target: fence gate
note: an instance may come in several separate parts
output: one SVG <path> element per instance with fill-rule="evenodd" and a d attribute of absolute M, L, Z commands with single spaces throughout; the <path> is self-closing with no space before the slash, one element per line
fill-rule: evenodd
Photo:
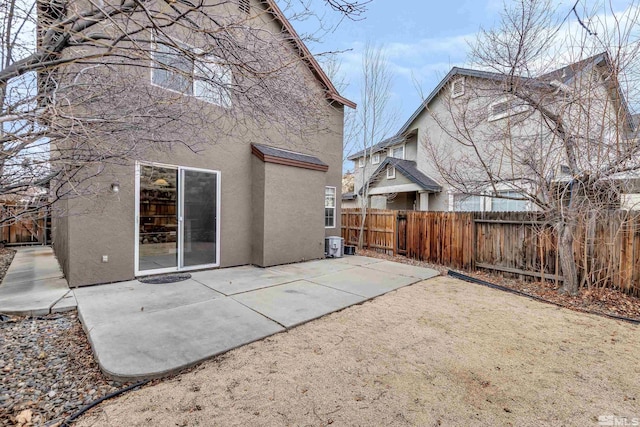
<path fill-rule="evenodd" d="M 396 253 L 402 255 L 407 255 L 407 216 L 406 212 L 398 212 L 396 220 L 396 240 L 397 238 L 396 247 Z"/>

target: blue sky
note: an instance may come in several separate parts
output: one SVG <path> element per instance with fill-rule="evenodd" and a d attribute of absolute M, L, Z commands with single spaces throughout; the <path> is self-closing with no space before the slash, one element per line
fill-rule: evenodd
<path fill-rule="evenodd" d="M 481 26 L 489 28 L 498 23 L 503 6 L 503 0 L 452 0 L 440 2 L 409 0 L 372 0 L 363 19 L 358 21 L 343 20 L 334 31 L 324 35 L 320 43 L 307 43 L 312 52 L 345 51 L 339 55 L 341 71 L 348 86 L 341 92 L 344 96 L 357 102 L 359 97 L 360 64 L 362 48 L 368 41 L 384 45 L 395 77 L 393 83 L 392 105 L 399 109 L 396 130 L 406 121 L 421 102 L 421 96 L 416 84 L 420 86 L 425 96 L 432 90 L 453 66 L 467 66 L 468 43 L 474 40 Z M 327 13 L 325 3 L 319 0 L 312 0 L 313 7 L 326 13 L 324 19 L 333 26 L 338 22 L 335 14 Z M 302 34 L 317 28 L 317 21 L 309 20 L 302 22 L 293 22 L 294 27 Z M 557 0 L 558 13 L 564 16 L 571 10 L 575 0 Z M 620 12 L 629 6 L 629 0 L 610 0 L 614 12 Z M 597 1 L 587 0 L 588 7 L 592 7 Z M 571 16 L 568 24 L 575 23 L 575 18 Z"/>

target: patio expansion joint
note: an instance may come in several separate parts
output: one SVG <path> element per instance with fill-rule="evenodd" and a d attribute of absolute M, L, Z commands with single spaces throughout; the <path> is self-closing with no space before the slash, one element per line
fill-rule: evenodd
<path fill-rule="evenodd" d="M 358 294 L 354 292 L 345 291 L 344 289 L 341 289 L 324 284 L 312 281 L 314 280 L 312 279 L 317 279 L 322 277 L 324 276 L 318 276 L 310 279 L 306 279 L 306 281 L 315 285 L 322 286 L 327 288 L 345 293 L 363 298 L 365 298 L 365 301 L 369 299 L 370 298 L 364 295 Z"/>
<path fill-rule="evenodd" d="M 227 297 L 231 297 L 244 294 L 249 293 L 260 290 L 284 285 L 296 282 L 297 281 L 306 280 L 303 278 L 299 277 L 297 278 L 293 278 L 284 282 L 277 283 L 258 288 L 248 290 L 239 292 L 235 292 L 230 294 L 226 294 L 212 287 L 202 283 L 198 282 L 209 289 L 213 290 Z"/>
<path fill-rule="evenodd" d="M 292 328 L 288 327 L 274 319 L 273 319 L 258 311 L 236 299 L 231 296 L 226 297 L 229 298 L 241 305 L 256 313 L 262 317 L 272 322 L 273 322 L 286 330 L 288 330 Z M 264 289 L 266 288 L 261 288 Z M 251 292 L 253 291 L 248 291 Z"/>

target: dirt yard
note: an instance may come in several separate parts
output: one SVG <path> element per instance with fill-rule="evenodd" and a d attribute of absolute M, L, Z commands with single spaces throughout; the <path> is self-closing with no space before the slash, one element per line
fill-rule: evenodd
<path fill-rule="evenodd" d="M 400 290 L 242 348 L 205 363 L 187 373 L 109 401 L 84 417 L 78 425 L 234 426 L 261 425 L 368 426 L 389 425 L 452 426 L 465 425 L 522 426 L 557 425 L 598 426 L 598 416 L 612 415 L 640 419 L 640 326 L 564 309 L 442 276 Z"/>

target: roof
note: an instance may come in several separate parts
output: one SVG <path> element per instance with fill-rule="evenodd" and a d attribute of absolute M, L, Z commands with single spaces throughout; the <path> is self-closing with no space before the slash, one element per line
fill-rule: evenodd
<path fill-rule="evenodd" d="M 268 163 L 273 163 L 302 168 L 323 171 L 327 171 L 329 166 L 316 157 L 309 155 L 269 146 L 261 144 L 252 144 L 251 146 L 253 155 L 254 154 L 261 160 Z"/>
<path fill-rule="evenodd" d="M 358 152 L 347 157 L 348 160 L 354 160 L 362 156 L 366 152 L 376 153 L 382 151 L 386 148 L 400 143 L 405 142 L 406 138 L 403 136 L 399 136 L 397 135 L 390 138 L 385 139 L 382 141 L 365 150 L 361 150 Z"/>
<path fill-rule="evenodd" d="M 344 200 L 354 200 L 357 198 L 357 194 L 354 192 L 350 192 L 342 194 L 341 199 Z"/>
<path fill-rule="evenodd" d="M 338 91 L 309 50 L 291 24 L 277 5 L 275 0 L 261 0 L 266 7 L 268 12 L 272 14 L 278 23 L 282 25 L 284 31 L 291 35 L 291 41 L 299 55 L 314 75 L 323 85 L 327 92 L 327 98 L 345 106 L 356 109 L 356 103 L 340 95 Z"/>
<path fill-rule="evenodd" d="M 372 175 L 369 181 L 369 184 L 381 174 L 389 166 L 395 167 L 397 173 L 399 172 L 408 179 L 419 186 L 424 190 L 432 192 L 438 192 L 442 191 L 442 186 L 440 185 L 434 180 L 418 170 L 416 162 L 388 157 L 383 161 Z M 358 192 L 362 194 L 362 189 Z"/>
<path fill-rule="evenodd" d="M 393 138 L 397 138 L 401 135 L 405 134 L 411 125 L 415 120 L 427 107 L 449 81 L 456 76 L 466 76 L 492 80 L 497 81 L 506 79 L 506 75 L 498 73 L 457 67 L 453 67 L 420 105 L 400 129 Z M 594 66 L 605 62 L 610 65 L 609 56 L 605 53 L 601 53 L 588 58 L 568 65 L 535 78 L 519 77 L 523 80 L 542 81 L 546 84 L 554 81 L 558 81 L 565 84 L 571 81 L 575 75 L 579 72 L 590 66 Z M 627 109 L 627 113 L 629 118 L 631 117 L 628 107 L 618 87 L 620 99 Z M 630 124 L 633 121 L 629 120 Z"/>

